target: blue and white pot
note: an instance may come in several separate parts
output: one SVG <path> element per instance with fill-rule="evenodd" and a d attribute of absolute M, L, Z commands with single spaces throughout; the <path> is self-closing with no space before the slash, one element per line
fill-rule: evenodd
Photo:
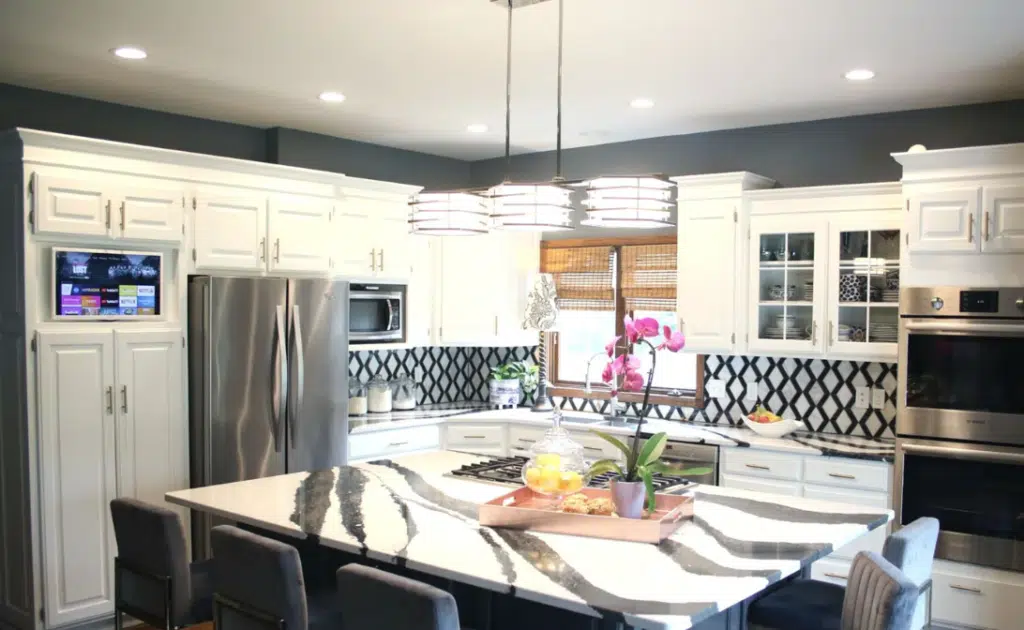
<path fill-rule="evenodd" d="M 489 380 L 489 403 L 500 408 L 505 407 L 517 407 L 522 397 L 521 390 L 521 384 L 519 379 L 509 379 L 505 380 Z"/>

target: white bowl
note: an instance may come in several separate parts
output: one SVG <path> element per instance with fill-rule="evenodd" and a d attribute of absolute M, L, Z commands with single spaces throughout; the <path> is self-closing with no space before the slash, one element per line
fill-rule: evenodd
<path fill-rule="evenodd" d="M 742 417 L 743 421 L 745 425 L 756 433 L 764 437 L 779 438 L 784 436 L 798 429 L 802 424 L 792 419 L 785 419 L 772 423 L 755 423 L 745 416 Z"/>

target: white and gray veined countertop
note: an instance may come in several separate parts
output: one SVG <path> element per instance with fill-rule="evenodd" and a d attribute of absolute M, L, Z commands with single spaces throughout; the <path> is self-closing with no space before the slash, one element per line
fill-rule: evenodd
<path fill-rule="evenodd" d="M 788 453 L 892 462 L 895 454 L 895 442 L 891 439 L 799 431 L 781 438 L 762 437 L 746 427 L 693 422 L 650 419 L 645 421 L 643 435 L 666 432 L 670 440 L 715 445 L 726 448 L 752 448 Z M 355 434 L 417 426 L 464 423 L 504 422 L 542 427 L 551 426 L 550 413 L 536 413 L 527 408 L 505 409 L 492 409 L 484 402 L 461 402 L 422 406 L 414 410 L 362 416 L 349 416 L 350 433 Z M 565 422 L 564 427 L 570 430 L 587 430 L 593 428 L 615 435 L 632 435 L 636 425 L 598 426 Z M 581 412 L 565 412 L 573 416 L 598 418 L 599 414 L 589 414 Z"/>

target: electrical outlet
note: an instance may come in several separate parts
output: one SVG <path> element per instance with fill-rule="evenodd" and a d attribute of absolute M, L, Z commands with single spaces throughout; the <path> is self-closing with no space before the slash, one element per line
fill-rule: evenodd
<path fill-rule="evenodd" d="M 871 406 L 875 409 L 882 409 L 885 407 L 886 399 L 886 391 L 881 388 L 873 388 L 871 391 Z"/>
<path fill-rule="evenodd" d="M 870 388 L 866 387 L 855 387 L 855 396 L 854 407 L 860 409 L 866 409 L 870 408 Z"/>
<path fill-rule="evenodd" d="M 725 397 L 725 385 L 724 381 L 717 379 L 712 379 L 708 381 L 707 388 L 707 392 L 709 397 L 717 399 Z"/>
<path fill-rule="evenodd" d="M 750 380 L 746 381 L 745 400 L 752 402 L 756 402 L 758 400 L 759 382 L 756 380 Z"/>

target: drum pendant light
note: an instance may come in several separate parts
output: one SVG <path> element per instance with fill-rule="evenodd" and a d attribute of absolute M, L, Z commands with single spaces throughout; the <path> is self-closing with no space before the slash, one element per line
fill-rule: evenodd
<path fill-rule="evenodd" d="M 583 202 L 587 216 L 581 223 L 587 226 L 617 228 L 651 228 L 674 227 L 670 213 L 673 203 L 671 199 L 675 183 L 664 178 L 655 176 L 604 176 L 585 182 L 587 197 Z"/>

